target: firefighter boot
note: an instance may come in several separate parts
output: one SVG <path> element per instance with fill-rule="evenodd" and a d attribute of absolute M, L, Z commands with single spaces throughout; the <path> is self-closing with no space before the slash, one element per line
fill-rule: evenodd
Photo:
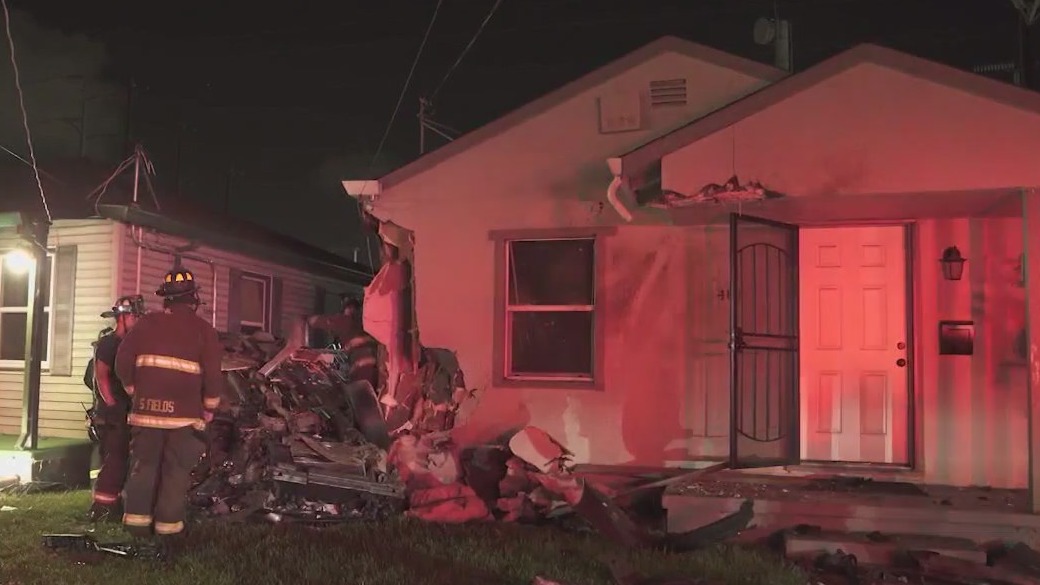
<path fill-rule="evenodd" d="M 159 535 L 156 537 L 157 551 L 157 556 L 156 560 L 164 564 L 173 564 L 183 553 L 186 547 L 185 537 L 183 533 L 178 534 L 164 535 Z"/>

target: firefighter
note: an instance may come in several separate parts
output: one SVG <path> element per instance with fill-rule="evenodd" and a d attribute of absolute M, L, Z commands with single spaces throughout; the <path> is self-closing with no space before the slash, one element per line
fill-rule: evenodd
<path fill-rule="evenodd" d="M 97 340 L 94 351 L 92 388 L 94 392 L 94 403 L 91 412 L 91 422 L 97 436 L 101 466 L 94 485 L 92 503 L 89 515 L 92 521 L 103 521 L 118 518 L 120 499 L 128 467 L 130 434 L 127 419 L 130 401 L 121 382 L 115 374 L 116 355 L 121 342 L 144 312 L 141 295 L 120 297 L 109 311 L 102 313 L 101 317 L 115 319 L 115 327 Z"/>
<path fill-rule="evenodd" d="M 350 364 L 349 377 L 351 382 L 363 380 L 369 381 L 373 389 L 379 389 L 379 371 L 377 358 L 379 345 L 377 341 L 363 330 L 362 305 L 355 297 L 344 297 L 341 314 L 332 315 L 315 315 L 308 318 L 308 324 L 313 327 L 326 330 L 334 334 L 344 349 Z"/>
<path fill-rule="evenodd" d="M 146 538 L 154 534 L 167 558 L 178 549 L 179 536 L 183 533 L 188 491 L 192 472 L 206 450 L 205 429 L 219 403 L 220 389 L 223 383 L 221 368 L 222 347 L 215 328 L 195 314 L 200 303 L 195 277 L 189 270 L 176 266 L 166 274 L 156 294 L 163 298 L 163 311 L 143 316 L 120 346 L 116 361 L 116 370 L 132 400 L 128 421 L 131 428 L 130 471 L 125 487 L 123 525 L 132 536 Z"/>

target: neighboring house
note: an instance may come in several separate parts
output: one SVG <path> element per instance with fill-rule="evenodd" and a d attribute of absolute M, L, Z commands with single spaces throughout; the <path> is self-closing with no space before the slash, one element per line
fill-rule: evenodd
<path fill-rule="evenodd" d="M 895 470 L 919 482 L 1023 488 L 1040 475 L 1039 429 L 1040 393 L 1030 402 L 1029 375 L 1024 349 L 1040 337 L 1040 319 L 1025 320 L 1027 302 L 1040 313 L 1040 294 L 1026 295 L 1022 273 L 1040 279 L 1040 193 L 1040 167 L 1031 159 L 1040 144 L 1040 95 L 878 46 L 861 46 L 783 80 L 775 71 L 674 39 L 665 38 L 378 180 L 344 182 L 347 192 L 366 200 L 374 215 L 414 231 L 417 317 L 423 344 L 456 349 L 468 382 L 483 391 L 466 425 L 487 436 L 519 424 L 537 424 L 566 445 L 581 463 L 682 466 L 728 458 L 738 467 L 814 462 L 844 468 Z M 738 204 L 671 204 L 735 174 L 785 195 L 779 199 Z M 641 105 L 628 133 L 603 133 L 603 111 L 624 95 Z M 685 105 L 670 107 L 654 105 L 656 80 L 685 82 Z M 939 258 L 954 245 L 967 257 L 963 280 L 945 280 Z M 940 322 L 959 343 L 939 344 Z"/>
<path fill-rule="evenodd" d="M 99 317 L 120 295 L 143 294 L 148 311 L 161 309 L 160 299 L 154 294 L 165 272 L 173 266 L 177 254 L 200 281 L 203 303 L 198 312 L 219 330 L 248 333 L 261 330 L 277 335 L 293 320 L 335 306 L 331 301 L 341 293 L 359 294 L 371 276 L 369 268 L 284 236 L 220 214 L 186 210 L 175 201 L 162 201 L 162 212 L 116 203 L 131 200 L 125 188 L 111 187 L 96 208 L 85 197 L 106 175 L 88 172 L 93 182 L 81 178 L 60 183 L 60 167 L 50 166 L 44 180 L 54 218 L 48 241 L 51 257 L 46 312 L 48 321 L 41 387 L 40 437 L 85 438 L 84 410 L 93 399 L 82 381 L 84 369 L 92 354 L 91 343 L 102 329 L 113 322 Z M 20 428 L 28 282 L 25 276 L 14 275 L 4 264 L 0 276 L 0 434 L 17 434 Z M 23 169 L 7 170 L 0 185 L 0 212 L 39 207 L 35 183 L 26 184 Z M 0 255 L 19 244 L 14 228 L 0 230 Z"/>

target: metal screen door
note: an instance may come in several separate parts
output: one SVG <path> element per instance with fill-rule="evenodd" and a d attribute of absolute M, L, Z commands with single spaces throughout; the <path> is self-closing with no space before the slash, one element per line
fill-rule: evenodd
<path fill-rule="evenodd" d="M 799 297 L 798 274 L 798 226 L 733 213 L 730 218 L 730 378 L 731 396 L 730 463 L 733 468 L 761 467 L 796 463 L 799 459 L 799 397 L 798 309 Z"/>

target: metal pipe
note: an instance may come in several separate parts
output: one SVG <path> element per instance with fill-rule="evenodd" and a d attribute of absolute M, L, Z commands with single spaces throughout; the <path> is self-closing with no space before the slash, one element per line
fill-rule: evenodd
<path fill-rule="evenodd" d="M 141 291 L 142 256 L 142 247 L 138 244 L 136 258 L 136 277 L 135 294 L 140 295 Z M 134 229 L 141 229 L 131 225 L 130 227 L 132 240 L 138 243 L 138 236 L 135 236 Z"/>

